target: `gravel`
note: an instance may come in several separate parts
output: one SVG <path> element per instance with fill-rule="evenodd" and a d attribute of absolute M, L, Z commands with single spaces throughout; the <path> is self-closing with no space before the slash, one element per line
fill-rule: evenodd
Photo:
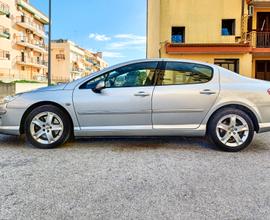
<path fill-rule="evenodd" d="M 257 135 L 252 145 L 244 151 L 237 153 L 226 153 L 215 150 L 212 146 L 203 139 L 194 138 L 99 138 L 79 139 L 60 148 L 51 150 L 40 150 L 26 145 L 23 138 L 0 135 L 0 219 L 123 219 L 163 219 L 270 219 L 270 153 L 269 134 Z"/>

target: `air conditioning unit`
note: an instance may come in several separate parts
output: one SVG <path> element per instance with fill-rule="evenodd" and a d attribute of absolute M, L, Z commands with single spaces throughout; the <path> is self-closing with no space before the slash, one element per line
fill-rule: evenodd
<path fill-rule="evenodd" d="M 254 14 L 254 6 L 253 5 L 249 5 L 248 10 L 248 14 L 249 16 L 253 16 Z"/>

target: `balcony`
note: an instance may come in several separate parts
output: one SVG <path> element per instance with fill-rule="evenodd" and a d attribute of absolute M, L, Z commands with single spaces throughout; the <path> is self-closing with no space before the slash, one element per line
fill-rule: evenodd
<path fill-rule="evenodd" d="M 46 36 L 46 34 L 43 26 L 36 23 L 34 21 L 31 17 L 23 16 L 18 16 L 20 17 L 16 17 L 16 23 L 17 25 L 29 30 L 30 30 L 36 35 L 42 38 L 45 38 Z"/>
<path fill-rule="evenodd" d="M 10 34 L 9 29 L 2 26 L 0 26 L 0 37 L 3 38 L 10 39 Z"/>
<path fill-rule="evenodd" d="M 10 14 L 10 10 L 8 5 L 1 2 L 0 3 L 0 15 L 5 15 L 9 16 Z"/>
<path fill-rule="evenodd" d="M 42 68 L 47 68 L 48 66 L 48 62 L 44 60 L 42 60 L 37 57 L 29 57 L 17 56 L 16 58 L 16 62 L 18 65 L 33 66 L 31 67 Z"/>
<path fill-rule="evenodd" d="M 35 40 L 31 40 L 27 37 L 25 36 L 17 36 L 16 39 L 16 44 L 21 46 L 30 48 L 37 52 L 43 53 L 47 54 L 48 53 L 48 49 L 47 45 L 44 44 Z"/>
<path fill-rule="evenodd" d="M 71 71 L 71 73 L 80 75 L 80 74 L 84 73 L 85 70 L 81 68 L 73 67 Z"/>
<path fill-rule="evenodd" d="M 257 8 L 261 8 L 270 7 L 270 1 L 268 0 L 247 0 L 247 3 L 252 5 Z"/>
<path fill-rule="evenodd" d="M 270 32 L 255 32 L 256 36 L 256 47 L 259 48 L 270 48 Z"/>
<path fill-rule="evenodd" d="M 44 24 L 48 24 L 49 22 L 49 21 L 48 17 L 34 7 L 27 2 L 23 0 L 17 0 L 17 5 L 27 11 L 34 15 L 35 19 L 39 20 L 40 22 Z"/>
<path fill-rule="evenodd" d="M 251 31 L 253 32 L 245 33 L 244 32 L 244 37 L 243 37 L 245 42 L 249 43 L 250 46 L 254 48 L 270 48 L 270 32 L 263 32 Z"/>

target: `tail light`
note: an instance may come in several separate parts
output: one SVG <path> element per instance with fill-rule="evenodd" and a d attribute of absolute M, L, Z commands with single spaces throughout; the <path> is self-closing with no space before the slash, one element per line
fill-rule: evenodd
<path fill-rule="evenodd" d="M 270 87 L 267 91 L 270 96 Z"/>

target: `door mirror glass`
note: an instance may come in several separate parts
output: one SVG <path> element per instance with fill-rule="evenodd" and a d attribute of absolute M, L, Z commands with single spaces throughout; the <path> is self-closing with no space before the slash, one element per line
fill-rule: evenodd
<path fill-rule="evenodd" d="M 105 86 L 105 82 L 106 81 L 102 80 L 99 82 L 98 83 L 94 89 L 93 90 L 94 92 L 99 93 L 104 89 L 105 89 L 106 85 Z"/>

